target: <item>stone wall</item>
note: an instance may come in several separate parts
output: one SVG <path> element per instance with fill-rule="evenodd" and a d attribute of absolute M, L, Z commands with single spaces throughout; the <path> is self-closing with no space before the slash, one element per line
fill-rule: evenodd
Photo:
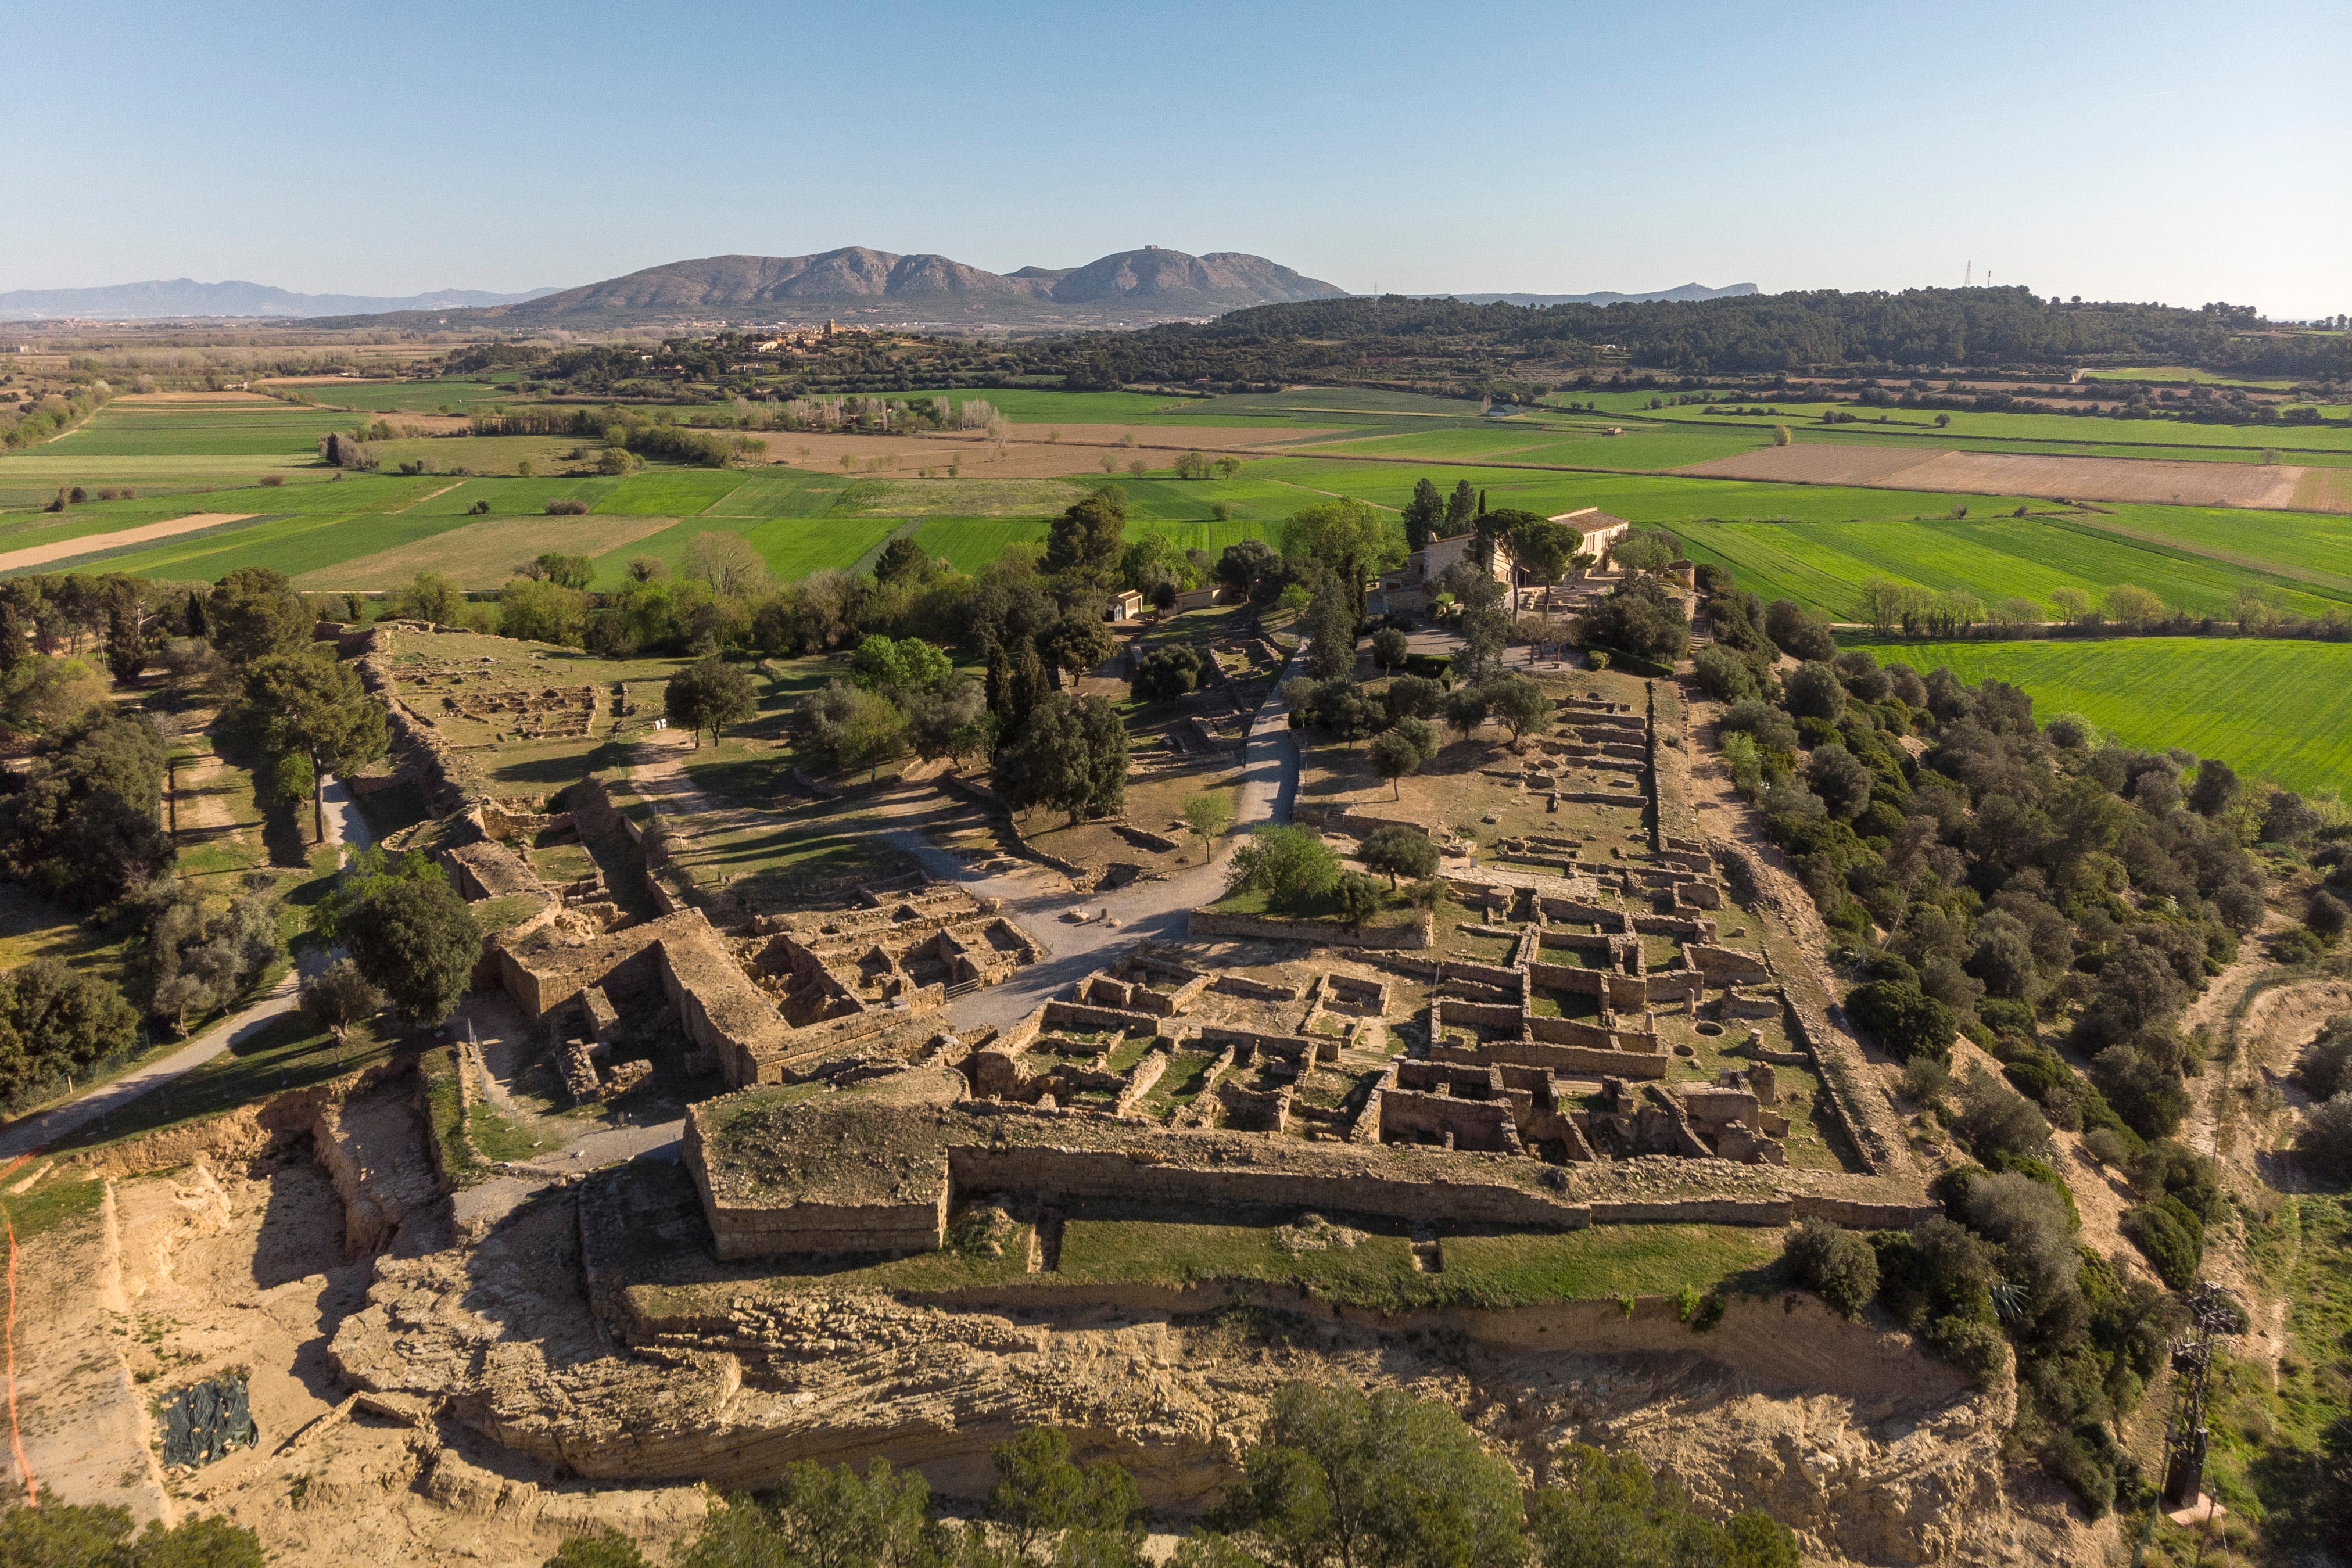
<path fill-rule="evenodd" d="M 1426 911 L 1402 926 L 1374 926 L 1354 929 L 1334 924 L 1195 910 L 1189 916 L 1189 932 L 1193 938 L 1214 936 L 1274 938 L 1336 947 L 1416 949 L 1433 946 L 1433 919 Z"/>
<path fill-rule="evenodd" d="M 1067 1149 L 970 1146 L 949 1151 L 950 1172 L 958 1196 L 993 1193 L 1049 1193 L 1073 1197 L 1138 1200 L 1179 1205 L 1234 1205 L 1298 1208 L 1553 1230 L 1580 1229 L 1591 1222 L 1591 1208 L 1467 1173 L 1456 1179 L 1406 1180 L 1356 1172 L 1321 1176 L 1311 1172 L 1139 1163 L 1124 1154 Z"/>
<path fill-rule="evenodd" d="M 722 1261 L 789 1255 L 907 1253 L 938 1249 L 945 1241 L 950 1186 L 944 1162 L 940 1172 L 936 1198 L 921 1202 L 841 1205 L 805 1201 L 782 1206 L 720 1204 L 712 1199 L 700 1121 L 690 1112 L 686 1123 L 681 1158 L 698 1189 L 711 1229 L 716 1256 Z"/>
<path fill-rule="evenodd" d="M 1666 1073 L 1670 1059 L 1664 1053 L 1613 1050 L 1600 1046 L 1554 1043 L 1537 1040 L 1498 1040 L 1470 1048 L 1431 1046 L 1429 1061 L 1453 1062 L 1508 1064 L 1585 1076 L 1614 1076 L 1633 1079 L 1662 1079 Z"/>

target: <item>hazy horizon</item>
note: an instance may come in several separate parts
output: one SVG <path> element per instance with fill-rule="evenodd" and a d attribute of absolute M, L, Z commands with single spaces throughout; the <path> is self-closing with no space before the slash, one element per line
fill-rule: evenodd
<path fill-rule="evenodd" d="M 0 206 L 43 217 L 0 246 L 0 293 L 183 278 L 249 281 L 300 293 L 388 297 L 572 287 L 691 256 L 812 254 L 847 246 L 941 254 L 993 271 L 1071 266 L 1139 246 L 1253 252 L 1356 293 L 1630 293 L 1752 281 L 1764 290 L 1901 288 L 1990 281 L 2051 294 L 2195 305 L 2223 298 L 2294 319 L 2352 309 L 2352 206 L 2330 66 L 2352 41 L 2352 14 L 2314 3 L 2238 8 L 2217 40 L 2210 11 L 2185 5 L 1977 8 L 1962 15 L 1831 5 L 1767 27 L 1728 6 L 1645 16 L 1502 7 L 1473 26 L 1405 6 L 1110 13 L 1076 6 L 897 7 L 884 28 L 835 11 L 643 10 L 429 5 L 328 19 L 298 6 L 95 5 L 19 17 L 18 124 L 44 128 L 0 173 Z"/>

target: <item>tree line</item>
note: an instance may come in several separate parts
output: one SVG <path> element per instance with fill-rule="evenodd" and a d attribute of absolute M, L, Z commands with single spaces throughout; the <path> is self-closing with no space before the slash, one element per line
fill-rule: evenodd
<path fill-rule="evenodd" d="M 46 959 L 22 965 L 0 981 L 0 1102 L 43 1093 L 122 1060 L 142 1044 L 141 1024 L 174 1035 L 232 1006 L 287 957 L 283 916 L 270 878 L 251 879 L 222 903 L 206 899 L 175 875 L 176 852 L 163 818 L 171 752 L 157 721 L 168 710 L 210 709 L 215 750 L 251 770 L 257 796 L 284 831 L 320 821 L 319 779 L 382 758 L 388 744 L 384 710 L 332 648 L 313 640 L 317 614 L 281 573 L 243 568 L 211 584 L 151 580 L 118 574 L 32 574 L 0 583 L 0 718 L 26 742 L 23 767 L 0 776 L 0 871 L 123 941 L 125 987 Z M 446 1017 L 447 1008 L 415 987 L 418 974 L 437 973 L 416 948 L 361 964 L 414 1017 Z M 411 880 L 428 873 L 455 899 L 437 869 L 419 863 Z M 459 935 L 474 931 L 459 900 Z"/>
<path fill-rule="evenodd" d="M 2073 715 L 2037 727 L 2028 694 L 1994 679 L 1975 685 L 1837 646 L 1826 624 L 1790 601 L 1765 604 L 1715 573 L 1706 607 L 1717 638 L 1695 658 L 1697 683 L 1726 707 L 1717 723 L 1724 761 L 1812 897 L 1854 982 L 1844 1005 L 1851 1020 L 1906 1065 L 1903 1093 L 1973 1153 L 1978 1164 L 1938 1179 L 1949 1220 L 1875 1240 L 1875 1276 L 1841 1242 L 1850 1300 L 1881 1296 L 1954 1362 L 1989 1377 L 2006 1338 L 2019 1359 L 2020 1437 L 2095 1509 L 2137 1485 L 2112 1427 L 2160 1364 L 2169 1307 L 2128 1284 L 2126 1272 L 2074 1247 L 2071 1200 L 2053 1162 L 2051 1127 L 2082 1131 L 2084 1150 L 2127 1178 L 2133 1197 L 2122 1228 L 2168 1286 L 2192 1284 L 2220 1197 L 2214 1165 L 2174 1139 L 2215 1043 L 2179 1027 L 2185 1005 L 2265 920 L 2265 878 L 2253 852 L 2344 857 L 2352 821 L 2280 789 L 2248 787 L 2223 760 L 2116 746 Z M 2002 1066 L 1951 1083 L 1950 1044 L 1966 1034 Z M 2332 925 L 2341 904 L 2321 892 L 2309 904 L 2317 925 Z M 2080 1073 L 2058 1051 L 2060 1043 L 2090 1065 Z"/>

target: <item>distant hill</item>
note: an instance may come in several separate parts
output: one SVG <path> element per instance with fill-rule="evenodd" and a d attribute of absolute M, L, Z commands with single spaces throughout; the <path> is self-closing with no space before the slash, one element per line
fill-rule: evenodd
<path fill-rule="evenodd" d="M 1667 290 L 1635 294 L 1603 292 L 1582 294 L 1493 293 L 1461 293 L 1412 296 L 1421 298 L 1451 298 L 1470 304 L 1507 304 L 1522 306 L 1590 305 L 1604 307 L 1622 303 L 1688 302 L 1758 295 L 1760 291 L 1755 283 L 1739 283 L 1715 288 L 1691 282 Z"/>
<path fill-rule="evenodd" d="M 689 321 L 761 325 L 839 319 L 845 322 L 922 326 L 1113 327 L 1212 318 L 1240 308 L 1346 296 L 1344 290 L 1261 257 L 1240 253 L 1190 254 L 1150 246 L 1104 256 L 1075 269 L 1026 267 L 1003 276 L 933 254 L 901 255 L 856 246 L 802 256 L 724 256 L 677 262 L 468 315 L 469 325 L 589 328 Z"/>
<path fill-rule="evenodd" d="M 237 279 L 206 284 L 184 278 L 84 288 L 0 292 L 0 320 L 37 320 L 72 317 L 113 320 L 188 318 L 296 318 L 374 315 L 403 311 L 500 307 L 530 300 L 557 291 L 551 287 L 508 294 L 450 288 L 402 298 L 304 294 Z"/>

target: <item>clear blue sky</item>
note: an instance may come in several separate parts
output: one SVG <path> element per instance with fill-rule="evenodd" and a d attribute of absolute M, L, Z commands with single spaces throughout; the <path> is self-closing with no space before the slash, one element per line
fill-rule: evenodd
<path fill-rule="evenodd" d="M 574 285 L 674 259 L 720 253 L 803 254 L 848 245 L 942 253 L 987 268 L 1072 264 L 1139 245 L 1257 252 L 1350 289 L 1584 291 L 1753 281 L 1768 290 L 1958 284 L 1964 266 L 2048 293 L 2197 304 L 2221 298 L 2294 317 L 2352 309 L 2352 6 L 2340 0 L 2274 5 L 523 5 L 25 4 L 6 23 L 8 156 L 0 165 L 0 289 L 234 277 L 319 293 Z"/>

